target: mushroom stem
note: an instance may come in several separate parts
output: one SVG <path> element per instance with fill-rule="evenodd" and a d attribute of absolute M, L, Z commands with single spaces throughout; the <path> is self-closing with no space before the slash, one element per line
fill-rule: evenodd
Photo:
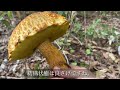
<path fill-rule="evenodd" d="M 46 41 L 41 44 L 40 44 L 38 48 L 44 57 L 46 58 L 49 65 L 52 70 L 55 66 L 56 66 L 62 69 L 68 69 L 69 67 L 69 66 L 66 61 L 62 53 L 48 40 L 46 40 Z"/>

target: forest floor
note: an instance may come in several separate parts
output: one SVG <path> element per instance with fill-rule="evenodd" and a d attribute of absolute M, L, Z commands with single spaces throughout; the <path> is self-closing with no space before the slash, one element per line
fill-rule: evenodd
<path fill-rule="evenodd" d="M 92 15 L 88 17 L 84 18 L 84 17 L 80 15 L 76 15 L 76 17 L 81 25 L 81 30 L 72 32 L 72 29 L 68 30 L 67 34 L 53 42 L 61 51 L 67 60 L 68 60 L 69 64 L 87 68 L 89 70 L 94 74 L 95 74 L 97 78 L 104 79 L 119 79 L 120 77 L 120 56 L 118 50 L 118 46 L 114 45 L 118 41 L 113 40 L 113 41 L 110 40 L 114 38 L 111 38 L 109 41 L 108 39 L 110 38 L 105 38 L 103 37 L 91 39 L 89 37 L 85 36 L 84 37 L 82 36 L 80 37 L 80 33 L 83 31 L 87 30 L 93 22 L 93 20 L 99 19 L 100 17 L 101 21 L 100 24 L 103 24 L 108 25 L 107 29 L 110 29 L 114 27 L 117 28 L 116 31 L 118 33 L 116 37 L 120 40 L 120 21 L 119 17 L 115 16 L 107 16 L 97 15 L 96 13 L 92 13 Z M 38 50 L 37 49 L 33 55 L 22 60 L 18 60 L 13 62 L 8 63 L 8 52 L 7 47 L 10 35 L 15 27 L 21 20 L 21 19 L 16 16 L 14 16 L 14 18 L 10 21 L 12 28 L 8 28 L 0 22 L 0 78 L 11 78 L 15 79 L 20 78 L 26 78 L 25 75 L 23 75 L 25 69 L 43 69 L 50 66 L 47 63 L 45 58 L 40 54 Z M 101 30 L 101 28 L 102 27 L 98 26 L 94 28 L 96 29 L 94 30 L 99 29 Z M 75 27 L 71 25 L 71 29 Z M 83 41 L 80 38 L 84 38 Z M 108 36 L 112 35 L 110 34 L 111 35 L 106 35 Z M 86 21 L 83 20 L 87 19 L 86 20 Z M 77 33 L 74 32 L 78 31 L 77 32 Z"/>

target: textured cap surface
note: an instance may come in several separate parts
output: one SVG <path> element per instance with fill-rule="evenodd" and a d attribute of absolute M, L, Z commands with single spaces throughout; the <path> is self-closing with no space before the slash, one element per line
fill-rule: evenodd
<path fill-rule="evenodd" d="M 47 12 L 40 12 L 34 13 L 28 16 L 19 23 L 13 31 L 10 38 L 8 45 L 8 56 L 9 60 L 15 60 L 24 58 L 31 55 L 34 51 L 40 44 L 41 43 L 48 39 L 51 41 L 52 41 L 64 35 L 66 32 L 69 26 L 69 22 L 65 19 L 66 18 L 60 15 L 55 13 L 49 12 L 45 11 Z"/>

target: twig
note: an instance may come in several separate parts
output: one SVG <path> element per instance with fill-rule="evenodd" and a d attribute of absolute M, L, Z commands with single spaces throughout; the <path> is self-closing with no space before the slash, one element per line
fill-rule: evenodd
<path fill-rule="evenodd" d="M 60 51 L 61 49 L 61 48 L 55 40 L 54 42 L 58 47 Z"/>
<path fill-rule="evenodd" d="M 92 46 L 91 48 L 94 49 L 98 49 L 103 50 L 109 52 L 117 52 L 115 50 L 111 49 L 104 48 L 96 46 Z"/>
<path fill-rule="evenodd" d="M 79 39 L 75 36 L 72 34 L 71 35 L 72 37 L 78 41 L 80 45 L 83 45 Z"/>
<path fill-rule="evenodd" d="M 62 52 L 68 64 L 69 64 L 69 61 L 65 53 L 63 52 Z M 57 43 L 55 40 L 54 42 L 59 48 L 60 51 L 61 49 L 61 48 Z"/>
<path fill-rule="evenodd" d="M 72 56 L 73 57 L 79 58 L 81 56 L 77 55 L 73 55 L 68 52 L 68 51 L 63 50 L 64 54 L 67 54 Z"/>
<path fill-rule="evenodd" d="M 69 64 L 69 61 L 65 53 L 63 52 L 62 52 L 68 64 Z"/>

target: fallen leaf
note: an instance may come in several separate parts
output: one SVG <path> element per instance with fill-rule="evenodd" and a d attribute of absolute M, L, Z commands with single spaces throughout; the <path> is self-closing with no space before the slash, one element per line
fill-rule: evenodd
<path fill-rule="evenodd" d="M 115 71 L 113 67 L 113 65 L 112 65 L 108 67 L 110 71 L 114 72 Z"/>
<path fill-rule="evenodd" d="M 107 76 L 105 74 L 106 70 L 98 70 L 100 71 L 96 71 L 96 77 L 102 79 L 103 79 Z"/>
<path fill-rule="evenodd" d="M 116 63 L 118 63 L 120 60 L 120 59 L 116 59 L 115 62 Z"/>
<path fill-rule="evenodd" d="M 106 53 L 103 52 L 103 56 L 107 59 L 109 58 L 108 53 L 104 52 Z"/>
<path fill-rule="evenodd" d="M 93 67 L 95 68 L 93 69 L 98 70 L 103 70 L 105 68 L 100 65 L 97 65 Z"/>
<path fill-rule="evenodd" d="M 1 76 L 5 76 L 6 74 L 6 72 L 4 70 L 1 74 Z"/>
<path fill-rule="evenodd" d="M 109 80 L 110 79 L 116 79 L 115 75 L 110 73 L 105 73 Z"/>
<path fill-rule="evenodd" d="M 2 46 L 1 45 L 0 50 L 2 50 L 7 46 Z"/>
<path fill-rule="evenodd" d="M 116 58 L 114 54 L 112 53 L 110 53 L 108 54 L 110 58 L 114 61 L 116 60 Z"/>
<path fill-rule="evenodd" d="M 90 66 L 94 66 L 100 63 L 97 61 L 92 61 L 94 62 L 90 62 Z"/>
<path fill-rule="evenodd" d="M 89 69 L 93 69 L 95 66 L 99 64 L 99 62 L 97 61 L 92 61 L 94 62 L 90 62 L 90 66 Z"/>

